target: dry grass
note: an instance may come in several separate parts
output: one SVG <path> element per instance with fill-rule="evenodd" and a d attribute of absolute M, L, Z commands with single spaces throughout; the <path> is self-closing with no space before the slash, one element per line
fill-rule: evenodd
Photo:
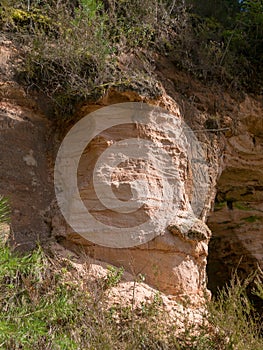
<path fill-rule="evenodd" d="M 95 280 L 89 277 L 89 266 L 85 266 L 88 272 L 80 277 L 75 268 L 67 259 L 52 259 L 39 248 L 32 253 L 25 256 L 16 256 L 5 243 L 0 246 L 0 348 L 13 350 L 18 349 L 66 349 L 200 349 L 249 349 L 253 350 L 262 349 L 263 341 L 260 337 L 257 323 L 252 311 L 252 307 L 245 293 L 245 286 L 237 281 L 222 293 L 219 301 L 209 303 L 207 313 L 202 324 L 189 324 L 186 317 L 184 330 L 180 330 L 176 324 L 169 322 L 169 315 L 162 309 L 162 299 L 156 294 L 152 301 L 140 305 L 134 308 L 132 304 L 124 306 L 118 305 L 108 305 L 108 290 L 120 282 L 122 270 L 113 268 L 109 269 L 106 277 Z"/>

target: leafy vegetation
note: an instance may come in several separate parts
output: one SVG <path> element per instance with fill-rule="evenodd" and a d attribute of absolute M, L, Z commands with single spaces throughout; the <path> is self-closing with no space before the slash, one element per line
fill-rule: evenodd
<path fill-rule="evenodd" d="M 108 273 L 105 282 L 105 287 L 109 288 L 112 287 L 116 286 L 120 282 L 124 271 L 123 267 L 119 268 L 117 268 L 113 266 L 109 265 L 108 268 Z"/>
<path fill-rule="evenodd" d="M 0 195 L 0 224 L 1 224 L 5 223 L 9 221 L 9 213 L 10 209 L 9 207 L 8 200 L 4 197 Z"/>
<path fill-rule="evenodd" d="M 175 321 L 169 320 L 169 316 L 164 310 L 161 296 L 157 293 L 152 301 L 144 302 L 138 307 L 129 304 L 125 306 L 117 305 L 109 306 L 107 290 L 112 286 L 116 286 L 121 279 L 122 269 L 110 268 L 106 277 L 103 281 L 89 279 L 88 266 L 84 275 L 80 278 L 76 270 L 68 259 L 55 259 L 46 254 L 40 247 L 30 254 L 20 256 L 13 251 L 7 244 L 0 241 L 0 348 L 12 350 L 20 349 L 67 350 L 84 349 L 165 349 L 226 350 L 235 349 L 258 350 L 262 349 L 263 340 L 260 336 L 260 320 L 246 294 L 246 287 L 250 281 L 240 282 L 237 278 L 233 279 L 232 284 L 221 292 L 218 301 L 209 302 L 203 316 L 203 321 L 199 324 L 190 323 L 185 314 L 179 317 L 181 322 L 185 320 L 184 328 L 179 329 Z M 263 277 L 262 271 L 255 278 L 254 294 L 263 299 L 262 281 Z M 0 199 L 0 209 L 6 205 Z"/>
<path fill-rule="evenodd" d="M 215 76 L 222 82 L 226 81 L 233 87 L 241 88 L 251 92 L 255 92 L 262 93 L 263 81 L 262 61 L 263 53 L 262 45 L 263 35 L 263 0 L 227 0 L 219 1 L 213 0 L 208 2 L 204 1 L 189 0 L 188 2 L 191 6 L 191 10 L 194 26 L 193 26 L 196 36 L 195 45 L 192 50 L 193 55 L 198 54 L 195 63 L 196 69 L 200 68 L 200 74 L 210 74 L 210 76 Z M 207 68 L 203 71 L 203 63 L 202 58 L 207 64 Z M 200 51 L 196 46 L 199 42 Z M 206 60 L 203 54 L 208 54 Z"/>
<path fill-rule="evenodd" d="M 232 88 L 261 93 L 263 80 L 262 64 L 263 4 L 261 0 L 188 1 L 183 1 L 119 0 L 39 1 L 2 0 L 0 7 L 0 26 L 6 36 L 10 35 L 21 51 L 22 63 L 19 69 L 19 77 L 30 88 L 36 88 L 44 92 L 54 103 L 57 116 L 72 114 L 76 103 L 104 92 L 109 86 L 130 87 L 135 79 L 137 84 L 154 81 L 154 65 L 151 61 L 152 53 L 168 56 L 176 66 L 209 83 L 219 83 Z M 259 316 L 246 295 L 247 280 L 242 283 L 236 278 L 220 293 L 217 301 L 208 302 L 208 309 L 204 316 L 204 323 L 197 327 L 186 323 L 184 331 L 179 332 L 175 325 L 166 321 L 168 316 L 163 311 L 161 299 L 157 294 L 151 303 L 143 303 L 139 309 L 131 305 L 107 308 L 107 290 L 118 284 L 122 277 L 123 269 L 110 268 L 104 283 L 90 281 L 88 276 L 81 281 L 76 276 L 74 268 L 66 261 L 52 259 L 40 248 L 29 254 L 20 257 L 6 244 L 0 241 L 0 348 L 5 349 L 147 349 L 247 349 L 255 350 L 263 348 Z M 121 64 L 120 57 L 124 55 L 138 57 L 138 72 Z M 6 200 L 0 197 L 0 223 L 8 222 L 8 205 Z M 261 271 L 255 278 L 254 294 L 263 300 L 262 275 Z M 244 218 L 249 222 L 255 222 L 257 217 Z"/>
<path fill-rule="evenodd" d="M 246 284 L 242 284 L 236 279 L 231 286 L 222 291 L 218 301 L 208 302 L 208 311 L 204 317 L 204 322 L 198 326 L 186 322 L 184 331 L 180 332 L 174 324 L 168 321 L 168 315 L 162 310 L 162 298 L 157 294 L 151 303 L 142 303 L 141 307 L 133 309 L 131 305 L 107 307 L 107 293 L 102 284 L 92 282 L 87 279 L 88 275 L 80 282 L 74 273 L 74 269 L 68 262 L 51 259 L 39 248 L 32 253 L 25 256 L 19 256 L 13 253 L 8 246 L 1 244 L 0 249 L 0 287 L 1 291 L 0 306 L 0 348 L 5 349 L 97 349 L 237 349 L 262 349 L 263 341 L 260 337 L 259 319 L 253 314 L 253 308 L 246 295 L 245 288 Z M 255 292 L 262 298 L 262 277 L 258 276 Z"/>
<path fill-rule="evenodd" d="M 109 0 L 105 1 L 93 0 L 58 1 L 54 0 L 45 1 L 33 0 L 29 1 L 3 0 L 0 9 L 0 24 L 5 33 L 12 33 L 12 38 L 21 48 L 23 64 L 20 68 L 20 77 L 29 87 L 39 89 L 49 96 L 53 102 L 57 116 L 71 115 L 75 106 L 79 101 L 102 94 L 111 86 L 139 88 L 152 82 L 150 90 L 154 94 L 155 79 L 151 53 L 169 56 L 179 69 L 185 70 L 196 77 L 212 83 L 219 83 L 232 88 L 256 92 L 262 92 L 262 53 L 263 9 L 262 0 L 228 0 L 211 2 L 190 0 L 189 1 L 153 0 Z M 138 67 L 121 64 L 121 57 L 135 54 L 138 61 Z"/>
<path fill-rule="evenodd" d="M 259 221 L 261 221 L 261 217 L 259 216 L 253 215 L 251 216 L 250 216 L 242 218 L 242 220 L 243 220 L 249 223 L 253 223 Z"/>
<path fill-rule="evenodd" d="M 263 295 L 261 293 L 263 276 L 261 271 L 261 273 L 252 274 L 242 282 L 241 282 L 236 273 L 232 278 L 229 285 L 222 289 L 219 293 L 217 301 L 208 303 L 209 319 L 212 324 L 216 324 L 219 337 L 224 336 L 227 341 L 227 349 L 260 349 L 262 346 L 262 317 L 250 301 L 247 294 L 248 287 L 253 281 L 257 281 L 253 293 L 258 295 L 261 299 Z"/>

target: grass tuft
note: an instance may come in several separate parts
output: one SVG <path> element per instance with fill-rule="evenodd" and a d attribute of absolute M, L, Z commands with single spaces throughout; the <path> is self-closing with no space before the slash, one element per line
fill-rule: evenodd
<path fill-rule="evenodd" d="M 81 278 L 74 274 L 74 267 L 63 260 L 52 259 L 39 247 L 33 252 L 23 256 L 15 254 L 6 244 L 2 243 L 0 249 L 0 348 L 13 350 L 20 349 L 60 349 L 192 349 L 201 350 L 244 349 L 253 350 L 262 349 L 263 340 L 260 336 L 259 324 L 245 291 L 247 282 L 242 284 L 238 279 L 233 280 L 232 284 L 221 293 L 218 301 L 209 302 L 201 325 L 185 321 L 184 329 L 179 329 L 176 322 L 171 322 L 168 315 L 163 308 L 162 299 L 159 294 L 155 295 L 152 301 L 142 303 L 134 308 L 132 304 L 124 306 L 108 304 L 108 291 L 110 287 L 118 285 L 122 274 L 122 269 L 110 268 L 106 280 L 100 281 L 89 280 L 88 275 Z M 258 276 L 255 292 L 262 298 L 262 277 Z M 187 319 L 183 314 L 181 320 Z"/>

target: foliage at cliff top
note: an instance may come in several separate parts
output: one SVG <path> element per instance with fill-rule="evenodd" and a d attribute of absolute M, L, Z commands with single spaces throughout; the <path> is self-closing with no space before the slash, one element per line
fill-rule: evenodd
<path fill-rule="evenodd" d="M 20 77 L 28 86 L 42 90 L 52 99 L 60 113 L 64 106 L 74 106 L 76 102 L 102 93 L 110 86 L 136 88 L 148 85 L 150 94 L 157 94 L 155 73 L 154 54 L 165 55 L 174 63 L 177 69 L 185 71 L 208 84 L 221 84 L 230 89 L 244 90 L 250 92 L 261 93 L 263 84 L 263 67 L 262 63 L 263 51 L 263 0 L 225 0 L 221 1 L 173 0 L 81 0 L 67 1 L 50 0 L 46 1 L 34 0 L 29 1 L 3 0 L 0 6 L 0 25 L 5 34 L 11 34 L 13 39 L 22 49 L 23 64 L 19 67 Z M 135 63 L 123 64 L 122 60 L 125 55 L 136 57 Z M 72 109 L 68 109 L 68 114 L 72 113 Z"/>

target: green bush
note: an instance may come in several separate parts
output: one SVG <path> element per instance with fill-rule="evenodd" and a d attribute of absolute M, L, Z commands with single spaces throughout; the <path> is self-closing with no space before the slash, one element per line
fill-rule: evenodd
<path fill-rule="evenodd" d="M 218 83 L 230 88 L 242 89 L 259 93 L 262 91 L 263 79 L 262 65 L 263 11 L 262 0 L 245 0 L 240 3 L 236 0 L 213 1 L 208 7 L 206 1 L 189 0 L 186 7 L 184 1 L 158 0 L 109 0 L 105 1 L 93 0 L 58 1 L 50 0 L 45 2 L 36 0 L 26 2 L 15 0 L 10 1 L 4 0 L 0 8 L 0 16 L 1 26 L 5 33 L 12 33 L 12 39 L 20 46 L 22 62 L 19 77 L 30 88 L 35 88 L 45 93 L 53 103 L 56 116 L 60 119 L 68 115 L 72 116 L 76 104 L 86 99 L 100 96 L 111 86 L 135 89 L 145 92 L 144 87 L 149 85 L 153 93 L 157 80 L 152 53 L 169 56 L 177 67 L 208 83 Z M 120 63 L 120 57 L 133 55 L 136 59 L 126 67 Z"/>
<path fill-rule="evenodd" d="M 211 69 L 211 73 L 210 78 L 215 79 L 219 82 L 226 84 L 232 88 L 235 87 L 251 92 L 262 93 L 263 79 L 262 62 L 263 53 L 262 49 L 263 31 L 263 4 L 262 0 L 230 0 L 218 1 L 214 0 L 210 2 L 189 0 L 190 8 L 193 18 L 197 16 L 202 23 L 199 27 L 193 22 L 188 26 L 196 28 L 196 40 L 193 39 L 193 34 L 190 34 L 190 39 L 194 41 L 195 45 L 193 49 L 192 57 L 197 56 L 203 58 L 193 65 L 202 70 L 204 60 Z M 217 53 L 213 58 L 214 45 L 218 48 Z M 211 25 L 211 20 L 214 24 L 214 29 Z M 207 60 L 204 55 L 208 56 Z M 199 49 L 197 44 L 199 42 Z"/>
<path fill-rule="evenodd" d="M 105 287 L 108 288 L 116 286 L 121 280 L 124 271 L 124 267 L 118 268 L 109 265 L 107 268 L 108 268 L 108 272 L 104 282 L 105 282 Z"/>
<path fill-rule="evenodd" d="M 208 308 L 209 314 L 208 318 L 209 322 L 217 328 L 218 337 L 227 339 L 226 349 L 242 349 L 260 350 L 263 344 L 260 314 L 255 309 L 249 298 L 247 293 L 248 287 L 255 279 L 262 280 L 263 274 L 250 275 L 245 281 L 241 282 L 237 275 L 234 275 L 229 285 L 220 291 L 217 300 L 209 303 Z M 259 292 L 260 284 L 255 285 L 255 290 Z"/>
<path fill-rule="evenodd" d="M 153 79 L 153 69 L 147 60 L 146 55 L 140 53 L 144 50 L 154 50 L 161 51 L 168 45 L 172 32 L 178 32 L 181 21 L 177 15 L 170 16 L 171 10 L 178 14 L 170 5 L 160 1 L 141 0 L 131 1 L 127 0 L 117 1 L 109 1 L 109 7 L 105 7 L 106 2 L 90 0 L 60 2 L 51 0 L 47 2 L 31 1 L 29 6 L 25 3 L 18 1 L 6 2 L 1 9 L 2 27 L 7 31 L 15 33 L 14 37 L 22 52 L 22 62 L 19 77 L 30 88 L 36 88 L 45 93 L 53 102 L 56 114 L 61 119 L 65 115 L 72 115 L 76 103 L 103 93 L 110 86 L 150 86 Z M 135 67 L 119 69 L 119 55 L 128 54 L 134 49 L 138 51 L 137 55 L 145 68 L 137 73 Z"/>
<path fill-rule="evenodd" d="M 190 323 L 185 315 L 180 316 L 181 321 L 185 320 L 184 330 L 179 330 L 174 321 L 169 320 L 169 316 L 164 310 L 161 296 L 157 293 L 152 300 L 135 307 L 132 301 L 125 306 L 118 304 L 108 307 L 108 290 L 102 282 L 89 279 L 88 265 L 86 269 L 87 273 L 80 278 L 76 270 L 68 260 L 62 259 L 55 259 L 45 254 L 41 248 L 23 256 L 15 254 L 6 244 L 0 243 L 0 348 L 12 350 L 21 349 L 61 350 L 76 349 L 151 349 L 156 350 L 163 349 L 228 350 L 232 349 L 261 350 L 263 345 L 263 340 L 260 336 L 260 321 L 254 312 L 253 307 L 246 294 L 246 288 L 249 281 L 242 283 L 237 279 L 233 279 L 231 285 L 222 291 L 217 301 L 208 302 L 207 309 L 204 313 L 203 323 L 199 324 Z M 107 278 L 110 284 L 108 288 L 116 285 L 119 281 L 122 273 L 122 269 L 110 268 Z M 262 279 L 263 275 L 259 273 L 256 278 L 254 291 L 262 300 Z"/>

